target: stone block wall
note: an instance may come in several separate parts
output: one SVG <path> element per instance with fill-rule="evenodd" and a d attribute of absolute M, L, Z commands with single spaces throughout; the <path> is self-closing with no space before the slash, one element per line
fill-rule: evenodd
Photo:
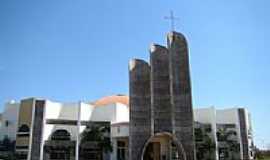
<path fill-rule="evenodd" d="M 130 95 L 130 117 L 129 136 L 130 134 L 129 141 L 129 155 L 130 160 L 140 160 L 142 150 L 144 145 L 151 135 L 151 112 L 150 105 L 151 107 L 150 86 L 150 67 L 148 63 L 144 61 L 135 59 L 130 61 L 129 67 L 130 85 L 129 89 Z"/>
<path fill-rule="evenodd" d="M 192 98 L 190 76 L 189 65 L 188 48 L 186 40 L 182 34 L 175 32 L 170 32 L 167 37 L 167 48 L 156 44 L 151 45 L 150 50 L 150 66 L 144 60 L 131 60 L 129 67 L 130 89 L 130 122 L 129 145 L 129 160 L 140 160 L 143 149 L 149 137 L 159 133 L 167 132 L 173 135 L 181 146 L 184 153 L 180 153 L 180 155 L 185 155 L 184 160 L 195 160 L 195 148 L 193 122 Z"/>
<path fill-rule="evenodd" d="M 193 160 L 195 156 L 194 148 L 195 148 L 193 128 L 193 114 L 192 99 L 191 86 L 189 66 L 188 48 L 186 39 L 182 34 L 174 32 L 168 34 L 167 38 L 167 42 L 169 53 L 169 63 L 170 61 L 169 67 L 170 77 L 171 99 L 172 108 L 174 116 L 172 120 L 174 125 L 173 132 L 177 138 L 182 144 L 186 152 L 187 160 Z"/>

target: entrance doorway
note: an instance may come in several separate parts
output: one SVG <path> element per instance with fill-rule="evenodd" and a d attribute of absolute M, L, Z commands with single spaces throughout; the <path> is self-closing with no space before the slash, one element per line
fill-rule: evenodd
<path fill-rule="evenodd" d="M 179 149 L 179 145 L 176 145 L 176 143 L 170 135 L 171 134 L 158 134 L 149 139 L 144 149 L 143 154 L 143 160 L 184 160 L 183 155 L 183 153 L 179 153 L 179 151 L 182 149 Z"/>
<path fill-rule="evenodd" d="M 161 151 L 160 143 L 158 142 L 150 142 L 147 147 L 144 155 L 144 160 L 160 160 L 160 149 Z"/>

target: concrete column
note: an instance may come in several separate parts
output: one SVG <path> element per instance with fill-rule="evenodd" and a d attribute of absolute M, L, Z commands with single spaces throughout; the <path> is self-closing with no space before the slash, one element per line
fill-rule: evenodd
<path fill-rule="evenodd" d="M 30 160 L 41 160 L 43 157 L 43 141 L 42 143 L 43 137 L 44 118 L 45 106 L 45 100 L 35 100 L 34 112 L 33 121 L 32 120 L 33 125 L 32 125 L 33 127 L 31 133 L 32 131 L 32 138 L 30 141 L 31 149 Z"/>
<path fill-rule="evenodd" d="M 168 52 L 167 48 L 159 45 L 154 44 L 150 46 L 150 52 L 151 74 L 151 102 L 152 114 L 154 121 L 154 132 L 156 133 L 163 132 L 167 132 L 172 133 L 172 118 L 171 114 L 172 114 L 170 99 L 170 91 L 169 70 L 169 59 Z"/>
<path fill-rule="evenodd" d="M 167 37 L 167 43 L 169 51 L 169 57 L 170 83 L 171 101 L 173 112 L 173 131 L 178 140 L 181 142 L 185 151 L 187 160 L 195 160 L 195 147 L 194 143 L 193 122 L 193 117 L 192 100 L 191 87 L 189 67 L 189 63 L 188 50 L 187 43 L 185 38 L 182 34 L 175 32 L 170 32 Z"/>
<path fill-rule="evenodd" d="M 246 118 L 246 114 L 244 109 L 243 108 L 239 108 L 238 111 L 239 120 L 240 130 L 241 144 L 240 142 L 241 146 L 241 157 L 243 157 L 243 160 L 248 160 L 250 159 L 249 154 L 249 148 L 248 137 L 248 133 Z"/>
<path fill-rule="evenodd" d="M 129 93 L 130 99 L 130 111 L 129 134 L 129 160 L 140 160 L 142 152 L 144 145 L 151 135 L 151 114 L 150 83 L 150 67 L 146 61 L 140 60 L 135 59 L 130 61 L 129 66 L 129 77 L 130 81 L 129 83 L 130 95 Z"/>

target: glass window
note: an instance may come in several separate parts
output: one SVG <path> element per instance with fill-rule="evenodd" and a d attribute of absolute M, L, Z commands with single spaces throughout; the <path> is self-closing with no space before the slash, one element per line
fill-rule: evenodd
<path fill-rule="evenodd" d="M 30 130 L 28 126 L 24 124 L 23 125 L 22 124 L 18 130 L 18 132 L 29 132 Z"/>
<path fill-rule="evenodd" d="M 5 126 L 8 127 L 9 125 L 9 121 L 7 119 L 5 122 Z"/>
<path fill-rule="evenodd" d="M 126 155 L 127 147 L 125 142 L 123 141 L 117 141 L 117 160 L 126 160 Z"/>
<path fill-rule="evenodd" d="M 50 159 L 57 160 L 69 160 L 70 158 L 70 152 L 69 151 L 61 150 L 54 150 L 54 152 L 50 154 Z"/>
<path fill-rule="evenodd" d="M 68 131 L 61 129 L 60 130 L 56 130 L 53 134 L 52 133 L 51 140 L 70 140 L 71 138 L 70 137 L 70 133 Z"/>

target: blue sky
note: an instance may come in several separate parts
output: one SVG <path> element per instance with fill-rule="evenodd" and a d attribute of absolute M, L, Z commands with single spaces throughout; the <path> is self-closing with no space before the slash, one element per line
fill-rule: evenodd
<path fill-rule="evenodd" d="M 176 29 L 186 35 L 189 44 L 191 71 L 193 90 L 193 101 L 195 108 L 214 105 L 218 108 L 223 108 L 237 106 L 244 106 L 251 112 L 257 145 L 270 144 L 270 130 L 268 122 L 270 122 L 270 69 L 270 44 L 270 1 L 266 0 L 182 0 L 152 1 L 138 0 L 134 1 L 120 0 L 80 0 L 76 1 L 68 0 L 48 0 L 44 1 L 26 0 L 1 0 L 0 5 L 0 110 L 3 110 L 4 103 L 12 99 L 19 100 L 29 96 L 43 97 L 59 101 L 76 101 L 80 100 L 91 101 L 107 95 L 128 93 L 128 60 L 135 57 L 148 60 L 149 55 L 148 51 L 150 43 L 154 42 L 166 45 L 165 37 L 170 28 L 170 23 L 163 19 L 172 9 L 179 18 L 177 22 Z"/>

